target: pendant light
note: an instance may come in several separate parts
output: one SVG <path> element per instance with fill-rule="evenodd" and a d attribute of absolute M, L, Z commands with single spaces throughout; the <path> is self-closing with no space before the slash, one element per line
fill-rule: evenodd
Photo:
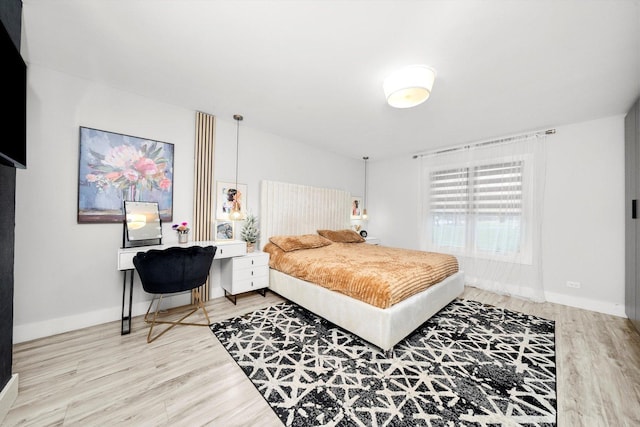
<path fill-rule="evenodd" d="M 243 115 L 236 114 L 232 117 L 237 121 L 236 138 L 236 162 L 235 185 L 235 193 L 233 203 L 233 205 L 229 214 L 229 220 L 234 221 L 239 221 L 244 220 L 245 215 L 241 209 L 240 200 L 239 200 L 241 195 L 238 188 L 238 175 L 239 153 L 239 124 L 243 119 Z"/>
<path fill-rule="evenodd" d="M 368 217 L 367 210 L 366 206 L 367 206 L 366 202 L 367 198 L 367 162 L 369 158 L 368 156 L 363 157 L 363 158 L 365 166 L 364 169 L 365 172 L 364 177 L 364 193 L 363 202 L 362 219 L 367 221 Z"/>

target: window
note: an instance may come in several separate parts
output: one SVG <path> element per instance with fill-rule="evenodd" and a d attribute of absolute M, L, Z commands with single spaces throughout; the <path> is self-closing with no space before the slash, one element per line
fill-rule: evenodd
<path fill-rule="evenodd" d="M 421 155 L 420 218 L 421 233 L 420 249 L 455 255 L 465 276 L 465 284 L 497 292 L 542 301 L 544 297 L 541 257 L 542 216 L 546 175 L 546 138 L 544 134 L 538 133 L 476 143 Z"/>
<path fill-rule="evenodd" d="M 523 254 L 524 233 L 523 226 L 523 181 L 524 159 L 460 167 L 451 167 L 430 172 L 429 199 L 431 238 L 431 245 L 439 249 L 471 255 L 496 257 Z"/>

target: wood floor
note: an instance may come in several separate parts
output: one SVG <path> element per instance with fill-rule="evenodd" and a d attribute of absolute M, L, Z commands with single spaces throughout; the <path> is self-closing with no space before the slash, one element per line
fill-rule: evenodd
<path fill-rule="evenodd" d="M 207 327 L 176 327 L 151 344 L 146 343 L 147 328 L 141 318 L 134 318 L 132 334 L 121 336 L 119 321 L 15 345 L 14 350 L 13 372 L 19 374 L 19 395 L 1 426 L 261 426 L 281 426 L 280 421 Z M 468 287 L 462 297 L 556 321 L 558 426 L 640 426 L 640 336 L 625 319 L 549 303 L 538 304 L 498 295 Z M 265 298 L 255 293 L 239 296 L 236 306 L 223 297 L 207 303 L 211 320 L 216 321 L 279 302 L 282 298 L 268 291 Z"/>

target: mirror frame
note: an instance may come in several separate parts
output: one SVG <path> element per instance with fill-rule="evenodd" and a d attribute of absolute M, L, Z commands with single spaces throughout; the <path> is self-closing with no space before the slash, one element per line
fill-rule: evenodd
<path fill-rule="evenodd" d="M 123 248 L 154 245 L 158 245 L 162 244 L 162 223 L 157 202 L 123 201 L 123 208 L 124 215 L 123 226 Z M 137 224 L 142 223 L 141 227 L 134 227 L 130 224 Z"/>

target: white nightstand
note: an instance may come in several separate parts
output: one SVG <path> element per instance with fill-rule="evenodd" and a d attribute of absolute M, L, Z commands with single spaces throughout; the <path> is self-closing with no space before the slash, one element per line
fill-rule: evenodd
<path fill-rule="evenodd" d="M 381 240 L 379 238 L 373 237 L 368 237 L 365 239 L 367 244 L 379 245 L 381 244 Z"/>
<path fill-rule="evenodd" d="M 251 252 L 241 256 L 221 260 L 221 285 L 225 292 L 225 296 L 236 305 L 236 296 L 242 293 L 252 291 L 258 291 L 264 296 L 269 283 L 269 254 L 264 252 Z"/>

